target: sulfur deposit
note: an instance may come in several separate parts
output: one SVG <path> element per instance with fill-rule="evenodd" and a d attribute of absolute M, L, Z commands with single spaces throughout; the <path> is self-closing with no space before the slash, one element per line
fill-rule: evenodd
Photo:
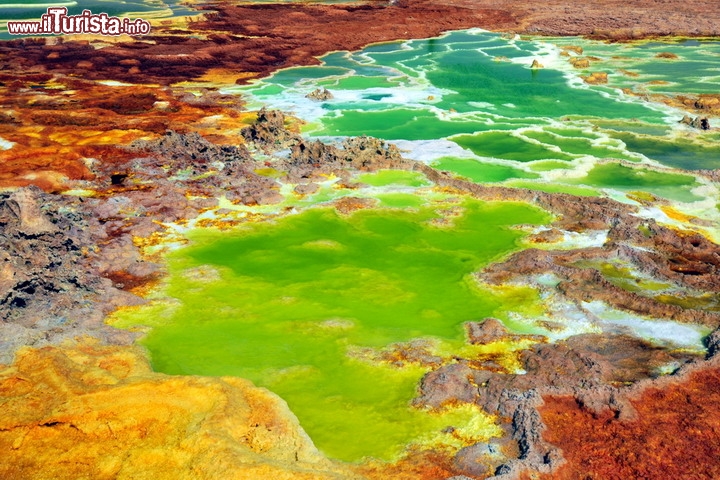
<path fill-rule="evenodd" d="M 153 372 L 141 350 L 134 347 L 107 347 L 86 341 L 74 346 L 25 349 L 18 352 L 15 363 L 0 370 L 0 448 L 4 455 L 0 467 L 0 477 L 6 479 L 112 479 L 184 479 L 223 478 L 246 479 L 329 479 L 352 478 L 348 471 L 324 458 L 316 449 L 284 402 L 273 394 L 243 379 L 226 377 L 220 378 L 164 375 Z"/>

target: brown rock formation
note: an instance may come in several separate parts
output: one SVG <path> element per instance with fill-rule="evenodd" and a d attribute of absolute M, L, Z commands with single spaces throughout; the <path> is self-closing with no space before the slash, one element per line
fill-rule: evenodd
<path fill-rule="evenodd" d="M 318 101 L 324 101 L 335 98 L 334 97 L 331 92 L 324 88 L 319 88 L 306 95 L 306 99 L 307 98 Z"/>
<path fill-rule="evenodd" d="M 499 319 L 491 318 L 487 318 L 479 322 L 467 322 L 464 324 L 468 343 L 473 344 L 485 344 L 501 340 L 505 340 L 516 341 L 524 339 L 526 340 L 545 341 L 545 337 L 537 335 L 519 335 L 511 334 Z"/>
<path fill-rule="evenodd" d="M 343 141 L 339 148 L 319 141 L 310 141 L 286 128 L 284 115 L 278 111 L 268 111 L 262 108 L 253 124 L 243 129 L 242 133 L 246 140 L 253 143 L 268 153 L 290 147 L 291 151 L 289 158 L 272 164 L 275 168 L 286 173 L 288 182 L 301 183 L 314 178 L 321 179 L 324 174 L 333 173 L 344 178 L 348 178 L 349 170 L 371 171 L 386 168 L 395 168 L 410 169 L 414 162 L 402 158 L 396 146 L 375 138 L 365 136 L 348 138 Z"/>
<path fill-rule="evenodd" d="M 210 378 L 170 376 L 154 373 L 138 348 L 104 347 L 83 343 L 74 347 L 61 348 L 25 349 L 18 354 L 15 364 L 0 370 L 0 447 L 4 453 L 0 468 L 0 477 L 9 479 L 85 478 L 108 479 L 154 478 L 161 479 L 231 478 L 242 479 L 341 479 L 355 477 L 348 470 L 325 459 L 315 448 L 283 401 L 266 390 L 255 387 L 248 381 L 236 378 Z"/>
<path fill-rule="evenodd" d="M 284 148 L 289 144 L 297 143 L 301 138 L 297 132 L 291 132 L 286 128 L 285 121 L 285 116 L 282 112 L 275 110 L 268 110 L 264 108 L 258 112 L 256 120 L 250 126 L 243 129 L 241 133 L 246 140 L 266 149 L 268 151 L 273 151 Z"/>
<path fill-rule="evenodd" d="M 604 84 L 608 84 L 608 74 L 604 72 L 594 72 L 588 76 L 582 77 L 585 82 L 586 83 L 594 85 Z"/>
<path fill-rule="evenodd" d="M 519 358 L 524 373 L 518 374 L 490 371 L 469 360 L 461 360 L 438 368 L 424 377 L 416 404 L 437 407 L 456 401 L 478 403 L 491 412 L 499 412 L 503 415 L 509 415 L 514 411 L 503 399 L 512 391 L 524 392 L 538 388 L 552 387 L 570 392 L 574 389 L 596 387 L 609 385 L 618 386 L 659 375 L 660 367 L 672 362 L 682 363 L 699 359 L 699 355 L 693 355 L 679 352 L 673 353 L 639 339 L 625 335 L 614 335 L 584 334 L 553 344 L 540 343 L 520 353 Z"/>
<path fill-rule="evenodd" d="M 516 475 L 525 470 L 546 473 L 555 472 L 563 463 L 562 455 L 554 442 L 541 436 L 546 427 L 536 408 L 542 404 L 541 394 L 562 394 L 574 398 L 594 411 L 612 411 L 617 418 L 632 418 L 636 412 L 616 387 L 657 377 L 661 366 L 674 362 L 679 364 L 700 359 L 696 356 L 669 352 L 639 339 L 623 335 L 606 335 L 587 334 L 572 337 L 565 341 L 554 344 L 538 344 L 520 353 L 519 357 L 524 373 L 518 374 L 489 370 L 479 363 L 464 358 L 442 366 L 425 375 L 421 383 L 419 396 L 415 401 L 416 405 L 435 407 L 459 402 L 480 404 L 487 411 L 499 414 L 509 435 L 516 443 L 516 448 L 502 447 L 490 462 L 496 474 Z M 488 465 L 487 451 L 481 449 L 474 454 L 468 451 L 462 453 L 463 463 Z M 472 476 L 475 472 L 470 469 L 461 472 Z"/>
<path fill-rule="evenodd" d="M 543 438 L 562 449 L 566 464 L 547 478 L 560 479 L 611 478 L 685 478 L 710 479 L 720 477 L 720 465 L 717 461 L 716 451 L 720 446 L 720 369 L 716 362 L 691 369 L 682 375 L 667 377 L 658 382 L 640 386 L 627 396 L 636 414 L 630 419 L 619 419 L 611 409 L 591 410 L 586 408 L 573 397 L 556 395 L 544 396 L 544 404 L 539 411 L 545 426 Z"/>
<path fill-rule="evenodd" d="M 105 315 L 121 304 L 137 304 L 142 300 L 113 288 L 112 282 L 99 276 L 92 266 L 97 231 L 90 231 L 87 213 L 71 208 L 72 201 L 56 195 L 45 194 L 33 186 L 13 192 L 0 194 L 0 323 L 0 362 L 9 362 L 16 348 L 22 345 L 43 344 L 78 335 L 89 334 L 113 343 L 129 343 L 135 335 L 107 327 L 102 322 Z"/>
<path fill-rule="evenodd" d="M 685 115 L 680 121 L 679 123 L 682 123 L 694 128 L 702 130 L 707 130 L 711 129 L 709 119 L 706 117 L 698 117 L 692 118 L 687 115 Z"/>
<path fill-rule="evenodd" d="M 588 68 L 590 65 L 590 61 L 586 58 L 575 57 L 571 57 L 568 61 L 574 68 L 582 69 L 584 68 Z"/>
<path fill-rule="evenodd" d="M 625 93 L 638 96 L 652 101 L 664 103 L 671 106 L 698 113 L 700 116 L 695 120 L 699 126 L 702 126 L 702 119 L 709 115 L 713 115 L 717 116 L 720 111 L 720 94 L 681 95 L 671 96 L 660 94 L 649 94 L 646 92 L 638 92 L 628 89 L 622 89 Z M 710 128 L 709 121 L 705 125 Z M 692 123 L 694 119 L 688 119 Z"/>

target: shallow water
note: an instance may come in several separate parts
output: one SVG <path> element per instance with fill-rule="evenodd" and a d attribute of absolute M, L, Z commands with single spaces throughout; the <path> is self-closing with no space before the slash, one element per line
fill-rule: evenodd
<path fill-rule="evenodd" d="M 466 198 L 460 202 L 410 210 L 361 210 L 346 218 L 327 208 L 314 208 L 272 223 L 253 224 L 234 233 L 196 232 L 191 236 L 195 246 L 170 256 L 171 277 L 164 294 L 179 302 L 158 301 L 153 307 L 120 312 L 115 325 L 151 324 L 153 328 L 144 343 L 151 350 L 154 369 L 171 374 L 238 375 L 281 394 L 321 450 L 336 458 L 354 461 L 366 456 L 393 459 L 410 443 L 451 443 L 453 438 L 440 432 L 449 425 L 460 426 L 474 418 L 476 441 L 499 433 L 490 418 L 471 409 L 432 414 L 408 407 L 420 378 L 427 369 L 411 362 L 401 367 L 374 357 L 384 348 L 419 338 L 428 339 L 432 355 L 464 348 L 463 322 L 499 314 L 523 301 L 522 294 L 484 291 L 469 275 L 489 262 L 517 249 L 522 234 L 511 225 L 546 222 L 547 215 L 530 206 L 508 203 L 484 203 Z M 451 227 L 433 224 L 448 207 L 455 209 Z M 508 353 L 517 346 L 490 345 L 489 349 Z M 217 276 L 196 273 L 210 265 Z"/>
<path fill-rule="evenodd" d="M 292 112 L 308 121 L 305 131 L 311 136 L 368 135 L 401 142 L 409 157 L 433 163 L 461 175 L 493 163 L 495 172 L 486 182 L 533 177 L 527 171 L 544 172 L 537 183 L 567 184 L 570 192 L 580 177 L 586 187 L 609 188 L 607 182 L 595 182 L 597 176 L 584 175 L 589 162 L 610 159 L 624 163 L 626 169 L 615 168 L 621 185 L 639 178 L 630 163 L 641 163 L 657 168 L 692 170 L 720 168 L 720 151 L 713 133 L 695 131 L 677 123 L 685 112 L 621 92 L 620 87 L 640 92 L 697 94 L 717 89 L 720 42 L 681 41 L 669 43 L 607 44 L 574 38 L 527 39 L 509 38 L 477 29 L 450 33 L 440 38 L 380 44 L 353 53 L 337 52 L 323 57 L 323 66 L 286 69 L 250 86 L 227 88 L 248 98 L 253 106 L 268 105 Z M 561 47 L 569 45 L 581 46 L 593 60 L 587 69 L 574 69 L 564 52 Z M 654 193 L 674 200 L 693 201 L 699 198 L 687 193 L 687 183 L 662 188 Z M 588 85 L 580 78 L 597 71 L 609 72 L 609 85 Z M 328 88 L 335 98 L 317 103 L 304 97 L 315 88 Z M 533 59 L 539 60 L 546 68 L 530 69 Z M 476 168 L 456 157 L 478 160 Z M 460 148 L 449 153 L 448 141 Z M 657 58 L 672 53 L 677 59 Z"/>
<path fill-rule="evenodd" d="M 495 315 L 516 331 L 535 332 L 536 319 L 566 322 L 567 330 L 553 338 L 600 329 L 585 318 L 549 318 L 558 313 L 529 287 L 483 288 L 470 274 L 518 249 L 529 224 L 546 224 L 551 218 L 529 205 L 481 202 L 446 192 L 433 191 L 418 173 L 383 171 L 357 177 L 366 187 L 344 191 L 328 180 L 315 195 L 298 198 L 289 193 L 282 206 L 241 207 L 261 214 L 299 207 L 299 213 L 221 233 L 201 230 L 188 232 L 193 246 L 173 253 L 169 259 L 170 278 L 150 306 L 118 312 L 114 324 L 130 328 L 150 327 L 146 340 L 156 370 L 174 374 L 240 375 L 283 396 L 320 449 L 334 458 L 355 461 L 367 456 L 394 459 L 411 443 L 460 446 L 440 430 L 472 421 L 466 432 L 468 443 L 499 434 L 491 418 L 468 409 L 432 414 L 408 407 L 427 365 L 402 359 L 397 345 L 421 339 L 429 356 L 497 354 L 509 372 L 518 367 L 512 352 L 522 345 L 498 344 L 474 348 L 464 344 L 462 322 Z M 356 53 L 338 52 L 325 56 L 323 66 L 287 69 L 250 86 L 225 88 L 249 99 L 251 107 L 268 106 L 290 111 L 306 121 L 305 134 L 326 139 L 365 134 L 395 141 L 406 155 L 478 182 L 594 196 L 605 195 L 627 202 L 661 196 L 683 211 L 718 221 L 718 188 L 692 171 L 720 165 L 716 134 L 696 132 L 678 124 L 682 111 L 624 94 L 615 86 L 633 88 L 658 76 L 656 54 L 667 50 L 681 56 L 683 68 L 697 68 L 663 89 L 691 92 L 712 87 L 712 76 L 705 57 L 720 54 L 719 43 L 608 45 L 575 39 L 524 40 L 473 30 L 451 33 L 440 38 L 375 45 Z M 652 341 L 698 350 L 706 330 L 625 315 L 596 303 L 586 306 L 607 324 L 627 328 Z M 619 284 L 652 289 L 651 295 L 673 304 L 694 299 L 607 265 L 601 271 Z M 378 199 L 380 207 L 343 216 L 320 204 L 349 194 Z M 581 44 L 587 53 L 603 58 L 585 71 L 576 71 L 560 52 L 563 44 Z M 609 86 L 588 86 L 578 76 L 608 68 L 638 71 L 638 76 L 612 74 Z M 568 232 L 564 247 L 602 245 L 605 234 L 585 236 Z M 323 102 L 308 101 L 304 95 L 320 87 L 330 89 L 336 98 Z M 536 71 L 528 68 L 535 57 L 547 67 Z M 715 309 L 715 299 L 697 298 Z M 679 73 L 668 68 L 667 79 Z"/>

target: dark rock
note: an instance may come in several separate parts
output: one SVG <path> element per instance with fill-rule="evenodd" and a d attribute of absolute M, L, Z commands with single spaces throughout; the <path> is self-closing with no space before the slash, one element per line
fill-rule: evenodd
<path fill-rule="evenodd" d="M 420 406 L 440 407 L 454 402 L 475 403 L 479 397 L 477 388 L 471 380 L 474 372 L 465 361 L 448 364 L 426 374 L 421 381 L 420 388 L 420 396 L 414 400 L 414 404 Z"/>
<path fill-rule="evenodd" d="M 413 163 L 403 158 L 395 145 L 370 137 L 362 136 L 345 139 L 340 148 L 317 141 L 312 142 L 303 139 L 294 144 L 291 151 L 290 157 L 281 168 L 287 171 L 289 179 L 321 178 L 322 175 L 332 173 L 346 178 L 348 169 L 367 171 L 389 168 L 409 168 Z"/>
<path fill-rule="evenodd" d="M 578 405 L 592 413 L 595 418 L 599 418 L 608 410 L 613 413 L 612 417 L 622 420 L 631 420 L 635 418 L 637 413 L 631 402 L 624 396 L 619 395 L 617 388 L 606 386 L 597 386 L 587 389 L 577 390 L 574 395 Z"/>
<path fill-rule="evenodd" d="M 492 443 L 480 443 L 463 448 L 453 457 L 453 467 L 458 471 L 468 475 L 484 477 L 495 470 L 499 464 L 506 460 L 505 456 L 502 452 L 499 445 Z"/>
<path fill-rule="evenodd" d="M 214 162 L 228 163 L 242 161 L 251 161 L 251 156 L 244 145 L 237 146 L 219 145 L 214 144 L 195 132 L 184 134 L 169 130 L 161 137 L 155 140 L 147 141 L 136 141 L 129 147 L 132 150 L 145 152 L 152 155 L 152 159 L 136 159 L 131 162 L 140 168 L 145 167 L 148 163 L 163 167 L 165 177 L 176 175 L 178 171 L 192 170 L 188 174 L 202 174 L 209 170 Z"/>
<path fill-rule="evenodd" d="M 241 132 L 242 136 L 248 141 L 270 150 L 275 150 L 283 148 L 289 143 L 297 143 L 300 139 L 299 135 L 292 133 L 285 128 L 285 117 L 282 112 L 275 110 L 268 110 L 264 108 L 258 112 L 257 120 L 251 126 L 244 128 Z"/>
<path fill-rule="evenodd" d="M 69 197 L 47 194 L 34 187 L 26 187 L 11 193 L 0 193 L 0 363 L 9 362 L 17 348 L 24 345 L 44 345 L 83 335 L 91 335 L 107 343 L 130 343 L 135 336 L 132 332 L 118 331 L 103 324 L 105 314 L 120 305 L 137 304 L 143 300 L 115 289 L 110 281 L 101 277 L 93 265 L 97 249 L 97 231 L 89 227 L 93 219 L 83 204 Z"/>
<path fill-rule="evenodd" d="M 707 358 L 710 359 L 716 356 L 720 351 L 720 327 L 718 327 L 707 337 L 705 341 L 707 346 Z"/>
<path fill-rule="evenodd" d="M 692 118 L 686 114 L 680 121 L 679 123 L 682 123 L 694 128 L 702 130 L 707 130 L 711 129 L 708 117 L 698 117 Z"/>

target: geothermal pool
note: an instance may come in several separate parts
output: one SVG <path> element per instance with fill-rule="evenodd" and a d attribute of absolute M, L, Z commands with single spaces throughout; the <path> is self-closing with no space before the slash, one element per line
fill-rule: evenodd
<path fill-rule="evenodd" d="M 518 372 L 514 351 L 527 346 L 524 341 L 466 345 L 462 323 L 494 316 L 516 332 L 551 334 L 524 320 L 544 315 L 543 300 L 535 289 L 520 284 L 489 288 L 471 274 L 528 246 L 524 239 L 552 221 L 551 215 L 531 205 L 508 202 L 484 202 L 435 187 L 417 173 L 384 171 L 358 176 L 361 188 L 349 188 L 329 177 L 317 193 L 298 199 L 288 188 L 283 205 L 243 208 L 244 212 L 267 216 L 230 231 L 187 230 L 190 245 L 168 254 L 170 276 L 143 308 L 122 310 L 113 317 L 115 326 L 144 329 L 155 370 L 172 374 L 233 375 L 248 378 L 284 398 L 318 447 L 331 457 L 353 462 L 368 456 L 393 461 L 411 444 L 456 447 L 501 435 L 492 417 L 466 406 L 431 412 L 410 407 L 419 380 L 437 358 L 445 361 L 457 355 L 491 356 L 509 372 Z M 322 66 L 290 68 L 249 86 L 223 89 L 249 99 L 249 107 L 267 106 L 287 111 L 304 120 L 304 134 L 329 141 L 345 136 L 370 135 L 394 142 L 410 157 L 476 182 L 588 196 L 607 196 L 629 204 L 661 199 L 663 208 L 648 207 L 640 213 L 670 225 L 697 229 L 718 241 L 718 188 L 695 171 L 720 167 L 719 132 L 701 132 L 677 123 L 685 112 L 659 101 L 662 95 L 711 92 L 719 82 L 720 43 L 692 41 L 611 45 L 576 39 L 524 39 L 471 30 L 448 33 L 444 37 L 373 45 L 359 52 L 335 52 L 324 57 Z M 665 347 L 701 351 L 706 328 L 630 316 L 596 303 L 590 307 L 599 318 L 626 326 L 639 335 Z M 325 204 L 348 195 L 376 200 L 378 206 L 342 215 Z M 583 318 L 552 318 L 573 333 L 602 329 Z M 603 265 L 604 273 L 622 285 L 635 275 L 619 266 Z M 596 72 L 609 72 L 608 85 L 589 85 L 580 78 Z M 335 98 L 320 103 L 304 97 L 317 88 L 328 88 Z M 409 360 L 398 353 L 410 341 L 426 358 Z M 599 240 L 589 235 L 568 235 L 568 244 L 590 245 Z M 656 293 L 674 296 L 671 286 L 645 282 Z M 575 69 L 567 60 L 590 56 L 588 68 Z M 719 310 L 717 299 L 704 298 L 704 309 Z M 457 426 L 456 435 L 448 435 L 446 426 Z M 544 68 L 529 68 L 535 58 Z"/>

